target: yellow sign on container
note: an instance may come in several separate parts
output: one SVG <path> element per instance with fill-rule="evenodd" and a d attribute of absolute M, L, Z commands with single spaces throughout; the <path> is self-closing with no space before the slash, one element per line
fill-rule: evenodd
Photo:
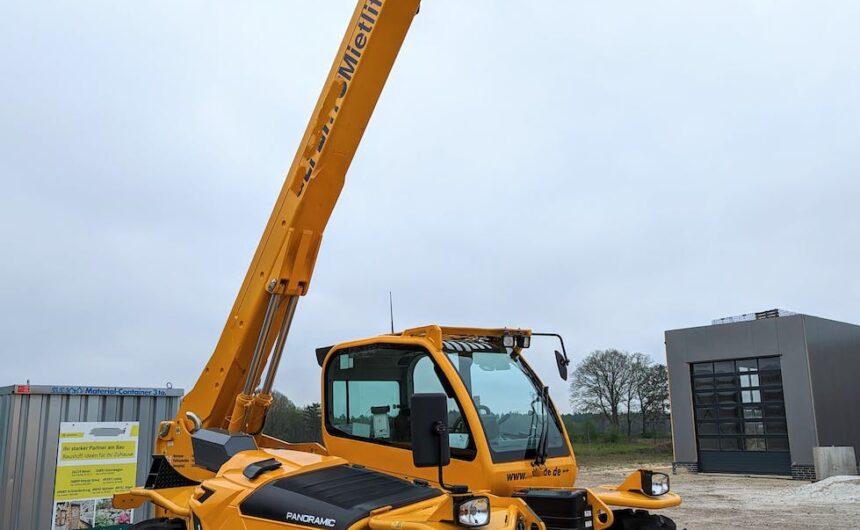
<path fill-rule="evenodd" d="M 52 520 L 52 530 L 72 530 L 108 528 L 122 528 L 133 521 L 133 510 L 115 510 L 111 504 L 112 494 L 133 488 L 136 480 L 139 422 L 63 422 L 60 428 L 54 494 L 54 510 Z"/>

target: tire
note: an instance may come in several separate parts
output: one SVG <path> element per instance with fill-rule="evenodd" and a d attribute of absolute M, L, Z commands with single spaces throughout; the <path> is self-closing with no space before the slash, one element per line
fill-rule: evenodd
<path fill-rule="evenodd" d="M 670 519 L 664 516 L 650 513 L 645 510 L 639 510 L 625 509 L 623 510 L 614 510 L 614 523 L 608 530 L 676 530 L 676 524 Z"/>
<path fill-rule="evenodd" d="M 155 519 L 149 519 L 133 524 L 130 528 L 130 530 L 188 530 L 184 520 L 180 519 L 157 518 Z"/>

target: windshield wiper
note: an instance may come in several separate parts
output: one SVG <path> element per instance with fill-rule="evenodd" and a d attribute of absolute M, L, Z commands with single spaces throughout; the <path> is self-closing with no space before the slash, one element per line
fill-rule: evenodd
<path fill-rule="evenodd" d="M 527 377 L 532 383 L 537 391 L 537 396 L 541 403 L 542 418 L 543 422 L 541 426 L 541 430 L 537 444 L 535 448 L 535 459 L 532 461 L 534 466 L 544 465 L 547 459 L 548 445 L 549 417 L 550 409 L 548 401 L 549 399 L 549 387 L 543 385 L 537 375 L 532 372 L 523 365 L 517 357 L 518 354 L 512 352 L 511 358 L 515 360 L 516 365 Z M 534 404 L 532 404 L 532 409 L 534 413 Z"/>

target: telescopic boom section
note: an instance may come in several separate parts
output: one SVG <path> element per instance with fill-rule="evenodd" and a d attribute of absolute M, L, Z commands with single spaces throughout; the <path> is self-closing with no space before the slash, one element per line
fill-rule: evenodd
<path fill-rule="evenodd" d="M 194 467 L 189 434 L 200 428 L 227 428 L 231 431 L 255 434 L 262 428 L 266 409 L 271 400 L 271 388 L 298 298 L 307 294 L 322 235 L 344 184 L 345 176 L 410 25 L 418 9 L 419 0 L 360 0 L 354 13 L 260 242 L 214 352 L 193 389 L 184 399 L 174 422 L 163 424 L 159 434 L 158 448 L 184 476 L 198 480 L 209 473 Z M 268 363 L 269 367 L 262 389 L 256 389 Z"/>

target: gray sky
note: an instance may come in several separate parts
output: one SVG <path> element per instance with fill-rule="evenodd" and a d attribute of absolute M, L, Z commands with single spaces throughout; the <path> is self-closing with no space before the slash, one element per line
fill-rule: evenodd
<path fill-rule="evenodd" d="M 425 0 L 356 157 L 324 240 L 310 294 L 301 300 L 277 387 L 301 404 L 319 399 L 314 347 L 387 331 L 389 290 L 394 291 L 397 328 L 436 322 L 453 325 L 518 326 L 562 333 L 576 361 L 592 350 L 613 347 L 664 357 L 663 330 L 709 323 L 712 318 L 776 307 L 859 323 L 860 213 L 860 31 L 860 3 L 791 1 L 528 2 Z M 0 5 L 0 337 L 0 385 L 18 383 L 160 386 L 168 381 L 189 389 L 212 351 L 355 4 L 350 0 L 319 2 L 151 2 L 7 0 Z M 530 353 L 563 409 L 569 408 L 549 351 Z"/>

